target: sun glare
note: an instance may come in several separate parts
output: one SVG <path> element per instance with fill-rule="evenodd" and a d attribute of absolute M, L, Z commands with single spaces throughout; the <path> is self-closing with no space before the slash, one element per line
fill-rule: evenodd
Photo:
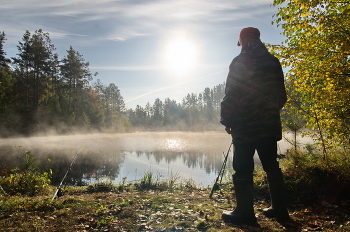
<path fill-rule="evenodd" d="M 173 72 L 183 75 L 188 73 L 190 70 L 194 68 L 196 61 L 196 52 L 195 45 L 189 40 L 185 38 L 179 38 L 170 42 L 166 48 L 165 53 L 165 59 L 167 67 Z"/>

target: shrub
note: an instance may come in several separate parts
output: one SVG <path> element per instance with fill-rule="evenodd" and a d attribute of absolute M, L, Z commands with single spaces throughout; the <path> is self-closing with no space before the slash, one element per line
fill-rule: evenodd
<path fill-rule="evenodd" d="M 88 186 L 87 191 L 92 193 L 93 192 L 110 192 L 114 190 L 115 188 L 111 182 L 106 181 L 102 181 L 102 182 L 95 183 Z"/>
<path fill-rule="evenodd" d="M 321 201 L 325 201 L 332 204 L 339 202 L 350 193 L 347 187 L 350 182 L 350 158 L 349 156 L 338 151 L 329 154 L 326 160 L 322 158 L 322 155 L 308 149 L 308 152 L 303 153 L 299 152 L 293 152 L 286 157 L 282 162 L 281 166 L 283 167 L 286 183 L 287 193 L 289 193 L 289 198 L 294 201 L 306 204 L 310 204 Z"/>
<path fill-rule="evenodd" d="M 10 171 L 12 172 L 7 176 L 0 176 L 0 184 L 5 192 L 10 195 L 16 195 L 18 194 L 30 196 L 48 194 L 50 190 L 50 185 L 51 170 L 47 172 L 40 173 L 36 164 L 36 159 L 32 156 L 30 151 L 23 151 L 23 153 L 19 156 L 23 158 L 21 168 L 16 168 Z"/>

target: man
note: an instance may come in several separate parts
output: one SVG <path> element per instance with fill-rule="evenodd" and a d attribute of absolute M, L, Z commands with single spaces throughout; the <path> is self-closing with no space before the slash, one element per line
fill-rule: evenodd
<path fill-rule="evenodd" d="M 280 112 L 287 100 L 284 82 L 284 75 L 279 60 L 271 54 L 260 40 L 260 32 L 257 28 L 250 27 L 241 29 L 237 46 L 241 46 L 241 52 L 238 56 L 234 58 L 229 68 L 229 72 L 226 83 L 225 95 L 221 103 L 221 122 L 225 127 L 226 133 L 231 134 L 234 147 L 233 168 L 235 172 L 233 178 L 237 205 L 235 210 L 231 212 L 225 211 L 222 215 L 223 219 L 236 225 L 243 224 L 258 226 L 253 207 L 253 178 L 254 162 L 253 157 L 256 149 L 258 153 L 263 168 L 266 173 L 269 186 L 272 205 L 269 209 L 264 209 L 263 213 L 268 217 L 272 217 L 282 220 L 289 220 L 289 215 L 286 206 L 283 193 L 284 185 L 282 173 L 277 160 L 277 141 L 282 139 L 282 131 L 280 117 Z"/>

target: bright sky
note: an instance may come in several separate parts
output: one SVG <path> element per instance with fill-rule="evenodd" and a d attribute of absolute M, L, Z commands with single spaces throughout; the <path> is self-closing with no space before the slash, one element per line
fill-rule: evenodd
<path fill-rule="evenodd" d="M 207 87 L 211 88 L 225 81 L 231 60 L 240 53 L 240 48 L 236 45 L 239 32 L 242 28 L 250 26 L 259 28 L 261 32 L 261 40 L 267 43 L 278 44 L 282 42 L 281 29 L 271 24 L 272 17 L 279 10 L 271 5 L 273 0 L 252 0 L 248 1 L 228 0 L 70 0 L 0 0 L 0 30 L 5 32 L 7 40 L 3 46 L 8 58 L 16 56 L 18 41 L 22 41 L 22 37 L 27 29 L 32 33 L 39 29 L 49 33 L 60 59 L 66 55 L 70 45 L 84 57 L 90 64 L 91 73 L 99 72 L 92 82 L 100 79 L 104 86 L 114 82 L 119 88 L 128 108 L 135 108 L 137 104 L 143 107 L 149 102 L 153 104 L 155 99 L 160 98 L 163 102 L 166 97 L 179 102 L 189 93 L 200 93 Z"/>

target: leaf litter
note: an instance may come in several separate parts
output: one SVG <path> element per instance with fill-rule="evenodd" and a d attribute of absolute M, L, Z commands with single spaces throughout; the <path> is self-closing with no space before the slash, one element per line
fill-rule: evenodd
<path fill-rule="evenodd" d="M 221 219 L 222 210 L 233 210 L 235 205 L 234 196 L 231 192 L 224 193 L 220 191 L 214 194 L 213 199 L 209 199 L 210 189 L 187 189 L 183 190 L 166 191 L 148 190 L 136 190 L 90 193 L 80 191 L 76 193 L 67 194 L 53 201 L 49 201 L 46 196 L 27 198 L 25 208 L 20 203 L 20 197 L 0 196 L 1 202 L 7 201 L 7 206 L 1 203 L 0 220 L 0 231 L 146 231 L 174 231 L 178 232 L 187 231 L 269 231 L 350 231 L 349 202 L 344 202 L 338 206 L 323 204 L 306 208 L 302 205 L 291 205 L 290 214 L 295 223 L 284 224 L 263 216 L 262 209 L 268 207 L 269 203 L 264 199 L 259 199 L 255 201 L 256 216 L 261 228 L 256 228 L 245 226 L 237 226 L 224 223 Z M 46 207 L 39 208 L 38 204 L 45 201 Z"/>

